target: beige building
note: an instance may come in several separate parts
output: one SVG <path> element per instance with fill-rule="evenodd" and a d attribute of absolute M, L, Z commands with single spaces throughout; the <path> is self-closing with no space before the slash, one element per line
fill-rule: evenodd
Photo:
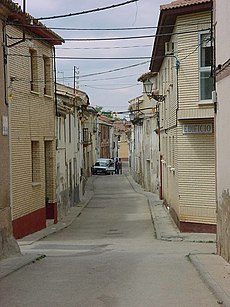
<path fill-rule="evenodd" d="M 126 121 L 120 120 L 116 120 L 118 121 L 114 121 L 113 125 L 114 129 L 114 136 L 116 137 L 117 145 L 117 153 L 113 156 L 119 158 L 123 161 L 128 161 L 128 140 L 126 132 L 127 132 L 126 127 Z M 115 143 L 114 146 L 115 148 Z"/>
<path fill-rule="evenodd" d="M 7 45 L 7 72 L 10 101 L 9 102 L 10 124 L 10 146 L 11 168 L 11 203 L 13 223 L 13 231 L 16 238 L 20 238 L 26 235 L 34 232 L 46 227 L 46 219 L 52 219 L 57 223 L 56 182 L 56 167 L 55 156 L 56 152 L 55 125 L 56 108 L 54 96 L 53 57 L 53 46 L 57 44 L 62 44 L 63 39 L 47 28 L 33 20 L 31 16 L 23 13 L 19 6 L 9 17 L 10 24 L 6 25 Z M 18 23 L 25 24 L 26 28 L 17 26 Z"/>
<path fill-rule="evenodd" d="M 217 166 L 217 252 L 222 256 L 230 263 L 230 197 L 229 193 L 230 185 L 230 169 L 228 165 L 228 159 L 230 155 L 229 136 L 230 121 L 229 123 L 230 107 L 229 89 L 230 85 L 230 51 L 229 28 L 230 4 L 229 0 L 224 0 L 220 1 L 214 1 L 214 12 L 216 27 L 216 65 L 217 69 L 216 80 L 216 91 L 217 95 L 216 106 L 216 144 Z"/>
<path fill-rule="evenodd" d="M 114 158 L 113 155 L 113 129 L 114 131 L 113 124 L 113 119 L 111 119 L 103 115 L 99 115 L 101 116 L 98 116 L 97 125 L 97 143 L 96 148 L 97 146 L 96 158 Z"/>
<path fill-rule="evenodd" d="M 0 192 L 0 259 L 20 251 L 12 234 L 12 222 L 10 204 L 10 169 L 9 146 L 9 128 L 8 124 L 9 120 L 8 115 L 8 100 L 7 81 L 5 73 L 6 69 L 4 58 L 5 52 L 4 48 L 5 44 L 5 23 L 8 15 L 12 13 L 16 8 L 15 4 L 11 1 L 5 1 L 4 4 L 0 3 L 0 34 L 1 32 L 0 41 L 0 102 L 1 100 L 0 107 L 1 128 L 0 139 L 0 167 L 1 171 Z"/>
<path fill-rule="evenodd" d="M 212 99 L 213 81 L 211 75 L 212 55 L 211 30 L 211 0 L 198 0 L 182 1 L 178 0 L 160 7 L 160 13 L 156 37 L 153 48 L 150 70 L 157 73 L 157 88 L 155 92 L 160 100 L 159 105 L 160 123 L 160 194 L 178 225 L 181 231 L 210 232 L 215 232 L 216 228 L 215 163 L 214 132 L 214 109 Z"/>
<path fill-rule="evenodd" d="M 87 178 L 91 175 L 91 169 L 94 164 L 96 160 L 97 149 L 98 125 L 98 118 L 97 116 L 98 114 L 95 108 L 94 108 L 89 105 L 88 107 L 83 110 L 81 122 L 82 124 L 82 135 L 83 157 L 83 162 L 84 160 L 83 169 L 83 174 L 86 182 Z"/>
<path fill-rule="evenodd" d="M 133 125 L 132 130 L 130 153 L 131 158 L 130 161 L 130 168 L 133 178 L 137 182 L 147 191 L 158 193 L 159 187 L 159 147 L 158 124 L 158 113 L 156 107 L 156 101 L 153 99 L 149 99 L 145 93 L 143 95 L 135 98 L 129 101 L 130 119 Z M 146 73 L 137 80 L 143 82 L 149 78 L 151 79 L 153 73 Z"/>

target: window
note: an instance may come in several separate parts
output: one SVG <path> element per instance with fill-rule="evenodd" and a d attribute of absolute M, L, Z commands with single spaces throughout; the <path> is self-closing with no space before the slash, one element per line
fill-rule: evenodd
<path fill-rule="evenodd" d="M 88 128 L 83 128 L 83 142 L 85 143 L 89 142 L 89 137 Z"/>
<path fill-rule="evenodd" d="M 32 182 L 39 182 L 40 180 L 40 159 L 39 146 L 39 142 L 37 141 L 32 141 L 31 143 L 31 147 L 32 165 Z"/>
<path fill-rule="evenodd" d="M 71 136 L 72 131 L 72 127 L 71 114 L 69 114 L 69 143 L 71 143 L 72 135 Z"/>
<path fill-rule="evenodd" d="M 44 72 L 44 94 L 46 95 L 50 95 L 52 94 L 51 89 L 51 66 L 50 59 L 48 57 L 44 56 L 43 58 Z"/>
<path fill-rule="evenodd" d="M 62 128 L 61 130 L 62 126 L 62 119 L 60 116 L 58 119 L 58 137 L 60 141 L 62 138 Z"/>
<path fill-rule="evenodd" d="M 213 84 L 213 80 L 211 74 L 212 53 L 211 38 L 210 33 L 201 33 L 200 36 L 200 41 L 199 46 L 200 44 L 199 61 L 199 72 L 200 100 L 210 100 L 212 97 Z"/>
<path fill-rule="evenodd" d="M 37 55 L 37 51 L 33 49 L 30 49 L 30 82 L 30 87 L 31 91 L 38 92 L 38 72 Z"/>

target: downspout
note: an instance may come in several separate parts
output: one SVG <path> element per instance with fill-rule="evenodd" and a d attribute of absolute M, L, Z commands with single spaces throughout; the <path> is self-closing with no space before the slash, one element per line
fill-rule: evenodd
<path fill-rule="evenodd" d="M 57 98 L 57 78 L 56 63 L 56 55 L 55 46 L 53 46 L 53 59 L 54 75 L 54 96 L 55 106 L 56 116 L 58 116 Z"/>
<path fill-rule="evenodd" d="M 8 66 L 7 51 L 7 41 L 6 28 L 6 24 L 4 21 L 3 28 L 3 55 L 4 59 L 3 68 L 4 95 L 5 105 L 7 106 L 8 120 L 8 140 L 9 160 L 9 184 L 10 188 L 9 197 L 9 204 L 11 211 L 11 215 L 13 214 L 12 209 L 13 196 L 12 189 L 12 157 L 11 136 L 11 107 L 9 103 L 9 82 L 7 64 Z M 13 216 L 10 217 L 13 218 Z"/>
<path fill-rule="evenodd" d="M 7 43 L 7 42 L 5 30 L 5 26 L 6 26 L 4 22 L 3 29 L 3 51 L 4 65 L 3 70 L 4 70 L 3 74 L 4 72 L 4 97 L 5 103 L 8 107 L 9 104 L 8 103 L 8 88 L 7 71 L 7 48 L 6 50 L 7 46 L 6 47 Z"/>
<path fill-rule="evenodd" d="M 215 33 L 214 16 L 214 9 L 213 0 L 211 0 L 211 54 L 211 76 L 213 79 L 213 91 L 215 94 L 216 90 L 216 48 Z M 213 102 L 214 102 L 214 112 L 216 115 L 217 111 L 217 100 L 216 96 Z"/>
<path fill-rule="evenodd" d="M 176 57 L 178 56 L 173 56 L 176 60 L 176 123 L 172 126 L 168 128 L 164 129 L 164 130 L 167 135 L 167 130 L 170 130 L 177 127 L 178 118 L 179 102 L 179 74 L 180 62 L 178 58 Z"/>

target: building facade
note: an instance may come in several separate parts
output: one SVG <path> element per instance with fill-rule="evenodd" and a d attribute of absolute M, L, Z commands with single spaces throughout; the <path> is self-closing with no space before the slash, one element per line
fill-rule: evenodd
<path fill-rule="evenodd" d="M 188 1 L 177 1 L 161 6 L 156 39 L 154 43 L 150 70 L 157 73 L 157 87 L 158 93 L 162 99 L 159 103 L 160 147 L 160 184 L 162 188 L 161 195 L 165 203 L 169 207 L 170 211 L 181 231 L 192 232 L 216 232 L 216 210 L 215 159 L 214 126 L 214 107 L 212 99 L 213 81 L 211 76 L 212 56 L 211 17 L 211 1 L 207 0 L 198 1 L 194 0 Z"/>
<path fill-rule="evenodd" d="M 114 131 L 113 124 L 113 120 L 105 116 L 101 115 L 99 117 L 98 115 L 97 126 L 97 149 L 96 158 L 114 158 L 113 155 L 113 139 Z"/>
<path fill-rule="evenodd" d="M 114 130 L 114 146 L 112 147 L 117 148 L 117 149 L 113 157 L 116 157 L 121 158 L 122 161 L 128 161 L 128 141 L 126 132 L 127 132 L 126 128 L 126 124 L 127 124 L 126 120 L 118 120 L 113 123 Z M 116 138 L 116 142 L 115 140 Z"/>
<path fill-rule="evenodd" d="M 1 148 L 0 153 L 0 166 L 1 170 L 0 187 L 0 259 L 19 252 L 18 246 L 13 236 L 12 231 L 12 221 L 10 203 L 10 166 L 9 143 L 9 125 L 8 106 L 9 102 L 8 97 L 8 84 L 5 72 L 6 72 L 6 66 L 5 41 L 5 27 L 7 19 L 9 14 L 17 8 L 15 4 L 11 1 L 5 1 L 5 3 L 0 5 L 0 31 L 1 35 L 0 40 L 1 47 L 0 48 L 0 114 L 1 122 L 0 145 Z"/>
<path fill-rule="evenodd" d="M 59 219 L 67 214 L 72 206 L 76 205 L 81 199 L 83 195 L 84 178 L 83 177 L 84 160 L 83 147 L 84 146 L 83 139 L 84 129 L 82 123 L 82 110 L 88 106 L 89 102 L 88 96 L 83 91 L 74 91 L 74 89 L 64 85 L 58 84 L 56 85 L 57 107 L 56 130 L 57 145 L 56 158 L 57 175 L 56 176 L 56 190 L 58 210 L 58 215 Z"/>
<path fill-rule="evenodd" d="M 230 4 L 228 0 L 223 0 L 221 1 L 214 1 L 214 15 L 216 27 L 215 26 L 216 50 L 216 90 L 217 96 L 215 97 L 216 107 L 216 150 L 217 172 L 217 252 L 229 262 L 230 262 L 230 197 L 229 193 L 230 185 L 230 172 L 229 167 L 225 164 L 230 154 L 230 150 L 228 138 L 229 120 L 230 109 L 229 105 L 230 67 L 230 42 L 228 37 L 229 31 L 229 22 L 228 20 L 230 12 Z"/>
<path fill-rule="evenodd" d="M 129 102 L 130 119 L 133 125 L 132 129 L 131 146 L 130 148 L 131 152 L 130 156 L 131 156 L 130 166 L 133 178 L 137 182 L 147 191 L 158 193 L 159 189 L 159 150 L 158 121 L 158 113 L 156 107 L 156 101 L 153 99 L 149 99 L 145 93 L 143 95 L 134 99 Z M 152 73 L 148 73 L 141 76 L 138 80 L 144 82 L 145 79 L 151 78 Z"/>
<path fill-rule="evenodd" d="M 10 101 L 9 100 L 10 126 L 10 147 L 11 169 L 11 202 L 13 225 L 13 231 L 16 238 L 20 238 L 24 236 L 42 229 L 46 227 L 46 220 L 52 218 L 56 223 L 57 219 L 56 186 L 56 152 L 55 123 L 56 109 L 54 96 L 53 59 L 54 55 L 53 50 L 53 46 L 57 44 L 62 44 L 63 39 L 39 23 L 34 22 L 38 27 L 32 26 L 30 22 L 32 18 L 29 14 L 24 14 L 19 8 L 9 16 L 10 25 L 6 25 L 7 63 L 7 72 Z M 18 23 L 25 23 L 26 27 L 17 26 Z"/>

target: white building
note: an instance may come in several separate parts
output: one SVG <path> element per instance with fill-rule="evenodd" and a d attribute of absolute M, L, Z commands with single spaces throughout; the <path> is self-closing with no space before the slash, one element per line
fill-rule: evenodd
<path fill-rule="evenodd" d="M 131 151 L 130 156 L 131 159 L 130 164 L 132 175 L 135 181 L 139 183 L 146 191 L 150 191 L 156 193 L 159 189 L 159 153 L 158 120 L 158 113 L 156 107 L 156 101 L 152 99 L 151 100 L 145 95 L 132 99 L 129 103 L 130 118 L 133 126 L 131 137 L 130 150 Z M 149 74 L 145 74 L 139 78 L 139 81 L 143 81 L 150 76 Z"/>
<path fill-rule="evenodd" d="M 83 129 L 81 120 L 82 116 L 82 109 L 88 106 L 89 100 L 87 94 L 78 90 L 75 94 L 73 88 L 58 84 L 56 93 L 57 97 L 57 112 L 56 127 L 57 149 L 57 179 L 56 186 L 58 209 L 59 216 L 65 215 L 72 206 L 80 201 L 83 194 L 84 180 L 83 171 L 84 167 L 83 144 Z"/>

